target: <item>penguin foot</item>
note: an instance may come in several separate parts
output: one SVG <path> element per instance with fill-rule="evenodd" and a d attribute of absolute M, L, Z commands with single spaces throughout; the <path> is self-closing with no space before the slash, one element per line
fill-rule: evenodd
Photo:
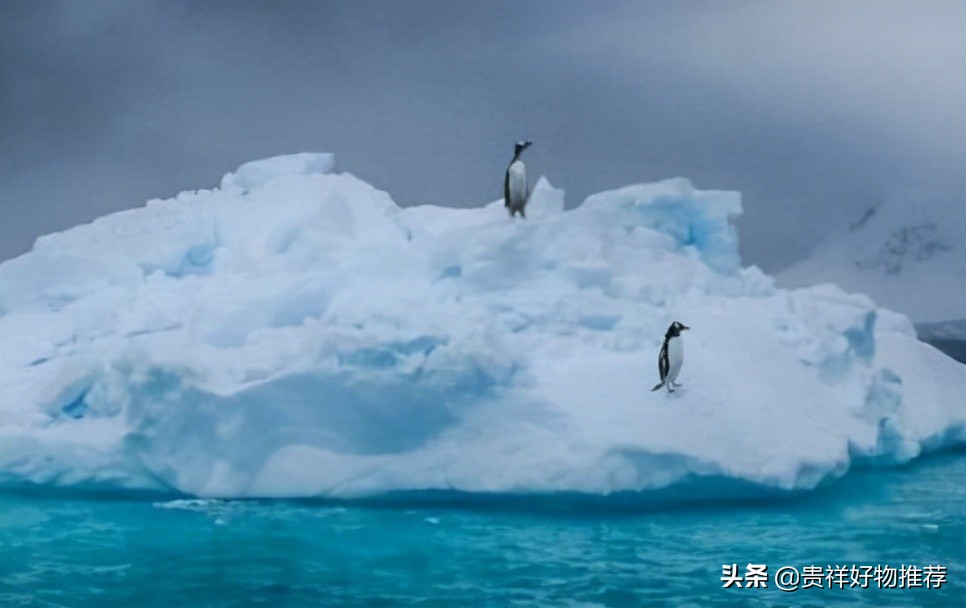
<path fill-rule="evenodd" d="M 671 386 L 675 387 L 679 387 L 684 385 L 681 383 L 675 382 L 671 382 Z"/>

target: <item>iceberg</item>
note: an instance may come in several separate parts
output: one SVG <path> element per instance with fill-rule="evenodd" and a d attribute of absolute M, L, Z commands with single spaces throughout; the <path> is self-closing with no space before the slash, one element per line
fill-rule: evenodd
<path fill-rule="evenodd" d="M 566 211 L 563 193 L 543 178 L 535 185 L 526 221 L 509 220 L 500 200 L 478 208 L 398 207 L 388 194 L 335 169 L 331 154 L 300 154 L 246 163 L 211 190 L 188 192 L 38 239 L 31 252 L 0 264 L 0 489 L 65 488 L 82 491 L 145 491 L 207 499 L 247 497 L 372 497 L 398 492 L 438 492 L 607 495 L 726 481 L 779 491 L 804 491 L 843 476 L 851 467 L 903 463 L 926 451 L 966 445 L 966 368 L 918 340 L 909 319 L 829 284 L 784 290 L 754 266 L 742 266 L 734 220 L 742 212 L 739 193 L 698 190 L 682 178 L 599 193 Z M 674 319 L 687 323 L 682 388 L 670 395 L 652 391 L 663 332 Z"/>

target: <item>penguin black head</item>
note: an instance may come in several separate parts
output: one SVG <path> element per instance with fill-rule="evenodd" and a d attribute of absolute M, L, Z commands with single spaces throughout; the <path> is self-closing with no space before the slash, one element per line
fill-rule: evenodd
<path fill-rule="evenodd" d="M 529 141 L 520 140 L 515 144 L 515 148 L 514 157 L 518 156 L 527 148 L 533 144 Z"/>
<path fill-rule="evenodd" d="M 690 329 L 690 328 L 675 320 L 668 329 L 666 334 L 666 338 L 676 337 L 680 335 L 681 331 Z"/>

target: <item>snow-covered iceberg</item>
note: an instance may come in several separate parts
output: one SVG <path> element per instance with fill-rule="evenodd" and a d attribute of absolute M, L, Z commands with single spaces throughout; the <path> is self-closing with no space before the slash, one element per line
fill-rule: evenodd
<path fill-rule="evenodd" d="M 600 193 L 565 212 L 562 193 L 543 180 L 536 184 L 526 221 L 509 220 L 499 201 L 480 208 L 397 207 L 388 195 L 348 174 L 334 174 L 332 156 L 304 154 L 247 163 L 213 190 L 190 192 L 39 239 L 32 251 L 0 266 L 0 487 L 43 486 L 171 491 L 204 497 L 303 496 L 356 497 L 415 490 L 515 493 L 640 491 L 722 478 L 768 488 L 807 489 L 844 473 L 853 463 L 901 463 L 927 450 L 966 443 L 966 368 L 918 341 L 907 318 L 828 285 L 791 291 L 779 289 L 755 267 L 741 267 L 734 218 L 742 211 L 738 193 L 698 190 L 682 179 Z M 656 356 L 667 324 L 676 319 L 686 322 L 683 388 L 672 395 L 649 390 L 656 381 Z"/>

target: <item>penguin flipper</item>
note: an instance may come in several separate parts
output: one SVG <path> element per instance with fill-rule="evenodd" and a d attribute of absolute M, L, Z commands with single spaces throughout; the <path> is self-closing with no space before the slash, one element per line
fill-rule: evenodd
<path fill-rule="evenodd" d="M 652 392 L 657 390 L 663 386 L 664 386 L 665 382 L 662 381 L 656 385 L 651 389 Z"/>
<path fill-rule="evenodd" d="M 504 188 L 504 206 L 509 209 L 510 207 L 510 175 L 509 170 L 505 173 Z"/>

